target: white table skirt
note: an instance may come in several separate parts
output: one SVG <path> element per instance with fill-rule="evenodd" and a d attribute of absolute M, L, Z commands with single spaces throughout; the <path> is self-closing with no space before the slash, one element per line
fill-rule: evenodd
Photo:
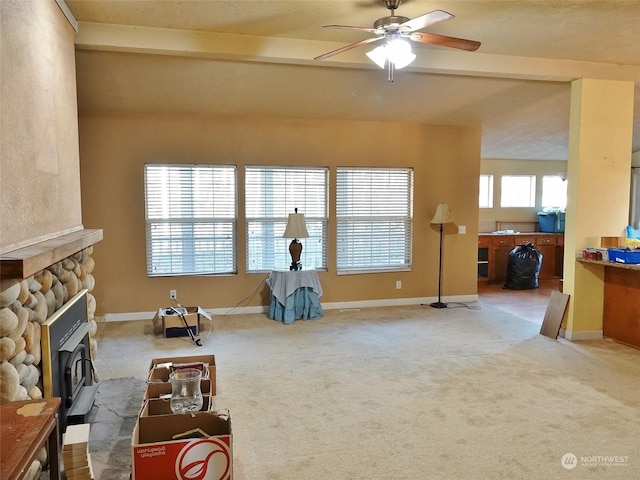
<path fill-rule="evenodd" d="M 280 303 L 285 304 L 287 298 L 299 288 L 304 287 L 310 287 L 320 298 L 323 293 L 316 270 L 301 270 L 297 271 L 281 270 L 273 270 L 266 282 L 270 287 L 273 295 L 277 298 Z"/>

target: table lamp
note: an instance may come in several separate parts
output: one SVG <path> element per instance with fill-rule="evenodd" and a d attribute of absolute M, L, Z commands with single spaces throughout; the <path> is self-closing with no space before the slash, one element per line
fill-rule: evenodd
<path fill-rule="evenodd" d="M 293 271 L 301 270 L 300 258 L 302 250 L 302 245 L 298 240 L 298 238 L 305 238 L 309 237 L 306 226 L 304 214 L 299 214 L 297 208 L 295 208 L 295 213 L 289 214 L 286 228 L 282 238 L 293 238 L 293 239 L 289 246 L 289 251 L 291 256 L 292 262 L 290 266 L 290 270 Z"/>

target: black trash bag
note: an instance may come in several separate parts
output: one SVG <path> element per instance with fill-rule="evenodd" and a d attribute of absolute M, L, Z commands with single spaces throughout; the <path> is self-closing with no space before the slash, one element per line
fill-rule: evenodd
<path fill-rule="evenodd" d="M 542 253 L 531 243 L 517 246 L 509 253 L 506 280 L 503 288 L 518 290 L 539 288 L 538 279 L 543 257 Z"/>

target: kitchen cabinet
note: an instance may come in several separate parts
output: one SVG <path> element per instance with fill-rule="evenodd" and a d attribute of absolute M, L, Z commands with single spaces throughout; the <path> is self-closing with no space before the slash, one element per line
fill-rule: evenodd
<path fill-rule="evenodd" d="M 491 246 L 491 242 L 489 238 L 485 237 L 479 237 L 478 242 L 478 280 L 488 280 L 489 276 L 489 250 Z"/>
<path fill-rule="evenodd" d="M 506 234 L 480 234 L 478 238 L 478 281 L 504 282 L 507 274 L 509 254 L 515 246 L 531 243 L 542 253 L 543 257 L 539 278 L 553 278 L 562 276 L 562 267 L 564 243 L 564 237 L 562 233 L 557 234 L 551 233 L 534 232 L 530 233 Z"/>
<path fill-rule="evenodd" d="M 490 265 L 489 269 L 491 273 L 489 280 L 492 281 L 501 282 L 505 281 L 508 267 L 508 256 L 514 247 L 515 245 L 515 238 L 512 236 L 496 236 L 492 238 L 492 247 L 490 251 L 490 257 L 489 261 Z"/>

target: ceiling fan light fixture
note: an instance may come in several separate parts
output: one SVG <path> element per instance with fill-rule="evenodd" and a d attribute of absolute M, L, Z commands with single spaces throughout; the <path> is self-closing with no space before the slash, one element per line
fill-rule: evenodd
<path fill-rule="evenodd" d="M 417 56 L 412 52 L 411 47 L 406 41 L 399 39 L 389 40 L 385 45 L 379 46 L 365 54 L 381 68 L 385 68 L 387 61 L 393 64 L 395 69 L 400 69 L 405 67 L 414 61 Z"/>
<path fill-rule="evenodd" d="M 365 54 L 376 64 L 381 68 L 384 69 L 386 64 L 387 58 L 386 46 L 379 46 Z"/>
<path fill-rule="evenodd" d="M 402 69 L 414 61 L 417 55 L 413 54 L 410 44 L 404 40 L 399 39 L 395 39 L 388 42 L 387 47 L 387 56 L 389 61 L 394 64 L 395 69 Z"/>

